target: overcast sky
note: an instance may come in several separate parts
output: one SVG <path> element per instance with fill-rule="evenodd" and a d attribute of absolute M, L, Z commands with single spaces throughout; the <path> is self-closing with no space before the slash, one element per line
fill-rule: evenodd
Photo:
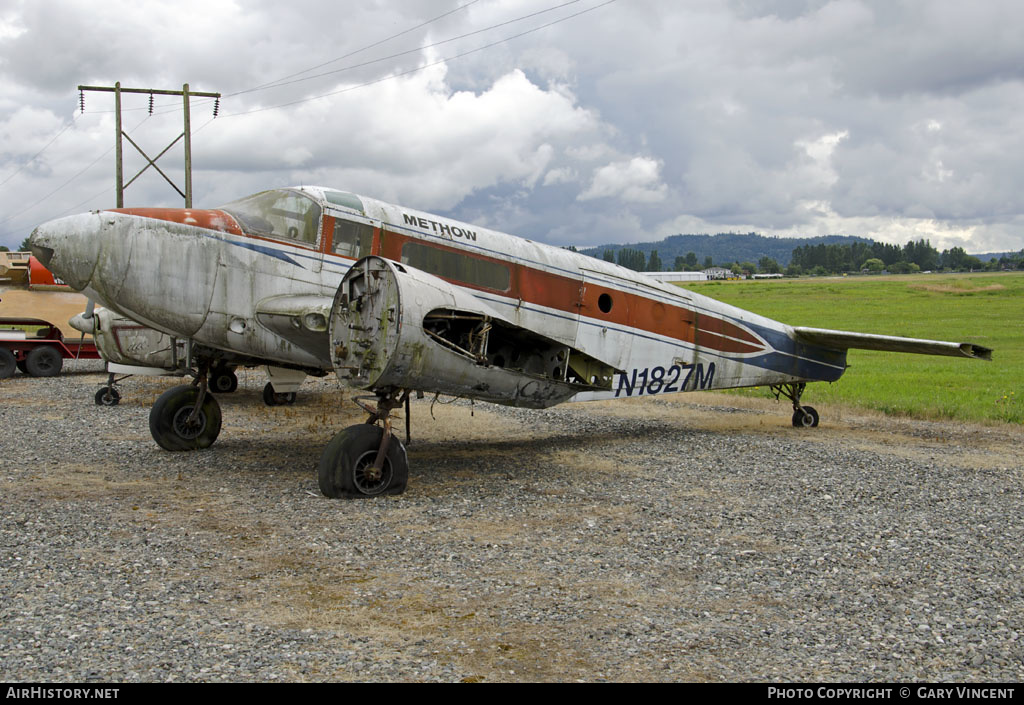
<path fill-rule="evenodd" d="M 151 88 L 222 92 L 219 118 L 207 100 L 192 99 L 195 206 L 213 207 L 266 188 L 298 184 L 333 186 L 562 246 L 648 241 L 676 233 L 755 232 L 788 236 L 853 234 L 901 244 L 923 236 L 941 250 L 958 245 L 976 253 L 1024 249 L 1024 1 L 714 0 L 349 0 L 177 0 L 1 0 L 0 5 L 0 243 L 15 248 L 40 221 L 114 204 L 113 94 L 87 93 L 80 113 L 78 84 Z M 158 95 L 150 118 L 147 96 L 124 96 L 125 130 L 152 157 L 182 130 L 181 100 Z M 150 168 L 125 194 L 126 205 L 180 205 L 181 198 Z M 183 188 L 181 149 L 176 146 L 157 164 Z M 146 162 L 126 143 L 126 179 Z M 286 86 L 259 88 L 287 77 Z"/>

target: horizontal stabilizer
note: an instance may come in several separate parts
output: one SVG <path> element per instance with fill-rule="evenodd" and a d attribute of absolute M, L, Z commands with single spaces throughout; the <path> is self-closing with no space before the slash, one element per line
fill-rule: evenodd
<path fill-rule="evenodd" d="M 830 348 L 843 349 L 859 349 L 963 357 L 987 360 L 992 360 L 992 349 L 971 343 L 959 343 L 900 337 L 803 327 L 796 327 L 793 329 L 799 341 Z"/>

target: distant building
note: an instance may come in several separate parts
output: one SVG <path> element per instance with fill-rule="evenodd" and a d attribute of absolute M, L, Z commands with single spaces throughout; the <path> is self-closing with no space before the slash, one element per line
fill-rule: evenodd
<path fill-rule="evenodd" d="M 704 272 L 695 271 L 683 272 L 674 271 L 672 272 L 643 272 L 643 274 L 660 281 L 667 282 L 692 281 L 704 281 L 708 279 Z"/>
<path fill-rule="evenodd" d="M 721 267 L 712 267 L 706 269 L 702 272 L 707 280 L 722 280 L 734 277 L 732 270 Z"/>

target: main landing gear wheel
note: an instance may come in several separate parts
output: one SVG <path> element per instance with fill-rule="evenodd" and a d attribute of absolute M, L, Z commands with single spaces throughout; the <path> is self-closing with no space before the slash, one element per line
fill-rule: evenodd
<path fill-rule="evenodd" d="M 209 385 L 210 390 L 219 393 L 230 393 L 235 391 L 238 386 L 238 380 L 234 371 L 229 368 L 223 367 L 212 370 L 210 374 Z"/>
<path fill-rule="evenodd" d="M 332 498 L 362 498 L 390 494 L 399 494 L 405 491 L 408 480 L 408 462 L 405 448 L 397 437 L 390 436 L 383 463 L 378 471 L 375 465 L 385 430 L 377 425 L 361 424 L 346 428 L 337 434 L 326 447 L 321 457 L 318 468 L 318 483 L 323 494 Z"/>
<path fill-rule="evenodd" d="M 817 427 L 819 423 L 819 414 L 813 407 L 807 406 L 802 406 L 795 410 L 792 419 L 792 426 L 800 428 L 810 428 Z"/>
<path fill-rule="evenodd" d="M 268 381 L 263 390 L 263 398 L 264 402 L 267 406 L 290 405 L 294 404 L 297 397 L 295 392 L 283 393 L 275 392 L 272 384 Z"/>
<path fill-rule="evenodd" d="M 108 386 L 106 387 L 102 387 L 95 393 L 95 401 L 96 405 L 105 406 L 115 406 L 119 404 L 121 397 L 119 392 L 114 386 Z"/>
<path fill-rule="evenodd" d="M 197 403 L 201 389 L 192 385 L 180 385 L 170 389 L 160 396 L 152 408 L 149 419 L 151 434 L 158 445 L 169 451 L 182 451 L 206 448 L 213 444 L 220 432 L 222 419 L 219 404 L 213 396 L 206 393 L 197 411 Z"/>

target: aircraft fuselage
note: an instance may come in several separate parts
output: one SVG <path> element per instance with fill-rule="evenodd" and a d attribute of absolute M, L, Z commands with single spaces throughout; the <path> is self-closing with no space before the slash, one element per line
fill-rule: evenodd
<path fill-rule="evenodd" d="M 117 312 L 167 334 L 278 366 L 330 371 L 332 364 L 324 327 L 332 298 L 355 259 L 372 254 L 432 274 L 467 293 L 510 324 L 579 351 L 614 370 L 612 383 L 575 391 L 571 398 L 582 400 L 818 380 L 836 380 L 845 370 L 845 351 L 798 342 L 788 326 L 597 259 L 476 226 L 342 192 L 308 187 L 265 192 L 216 210 L 126 209 L 94 212 L 51 221 L 38 229 L 32 242 L 46 254 L 50 268 L 70 284 Z"/>

